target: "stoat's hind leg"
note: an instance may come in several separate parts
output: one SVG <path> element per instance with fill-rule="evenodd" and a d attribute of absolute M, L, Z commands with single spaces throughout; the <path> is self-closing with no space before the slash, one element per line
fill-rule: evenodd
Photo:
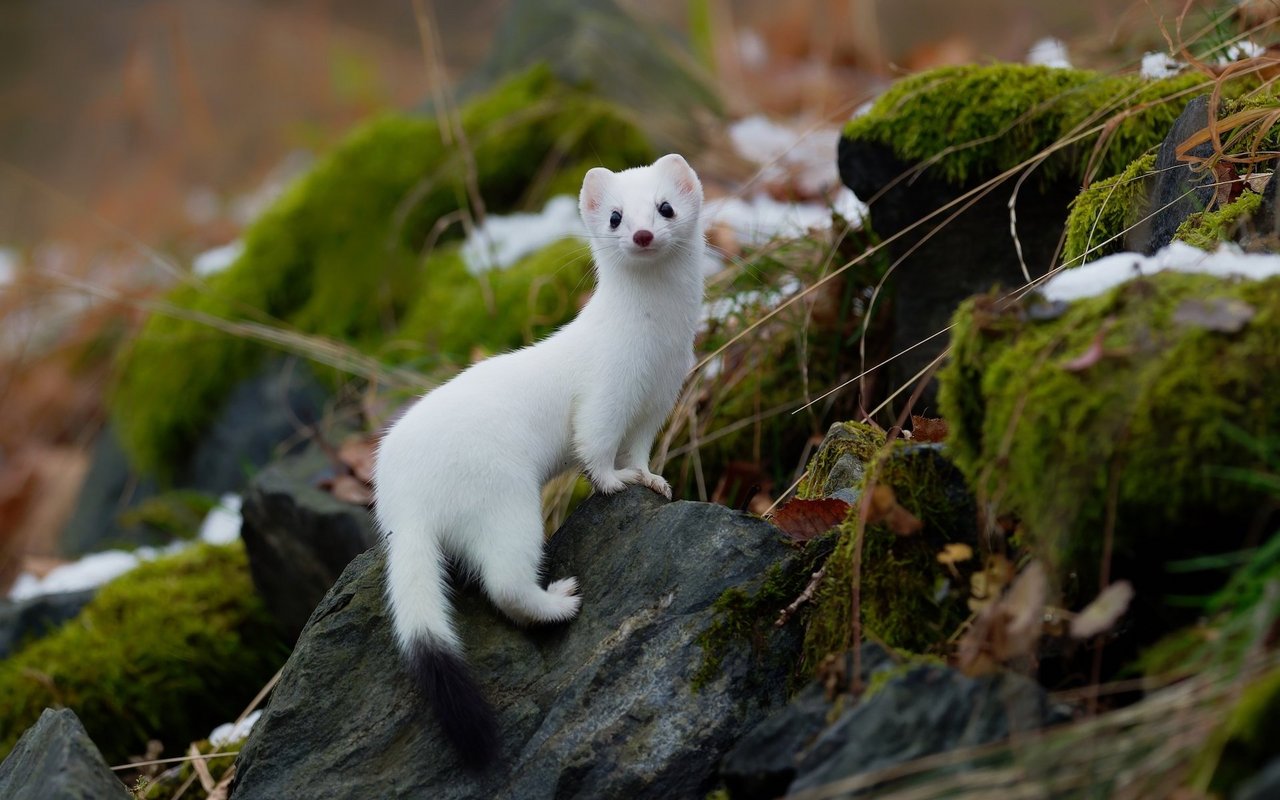
<path fill-rule="evenodd" d="M 582 600 L 577 594 L 577 578 L 567 578 L 555 581 L 546 589 L 540 588 L 539 577 L 544 535 L 539 500 L 535 494 L 531 503 L 527 497 L 524 502 L 509 501 L 486 510 L 468 547 L 485 592 L 499 609 L 520 624 L 562 622 L 573 618 L 578 612 Z"/>

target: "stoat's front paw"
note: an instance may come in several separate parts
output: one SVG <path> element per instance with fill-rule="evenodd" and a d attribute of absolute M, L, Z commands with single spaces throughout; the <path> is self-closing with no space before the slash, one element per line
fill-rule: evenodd
<path fill-rule="evenodd" d="M 642 483 L 642 477 L 637 469 L 622 469 L 588 474 L 590 480 L 597 492 L 607 495 L 616 493 L 623 490 L 629 484 Z"/>
<path fill-rule="evenodd" d="M 661 476 L 651 472 L 647 469 L 640 470 L 640 483 L 655 492 L 662 495 L 668 500 L 672 499 L 672 490 L 670 484 Z"/>

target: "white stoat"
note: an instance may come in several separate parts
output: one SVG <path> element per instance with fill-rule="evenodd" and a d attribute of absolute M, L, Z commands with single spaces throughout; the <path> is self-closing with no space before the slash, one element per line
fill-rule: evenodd
<path fill-rule="evenodd" d="M 597 491 L 608 494 L 639 483 L 670 498 L 670 484 L 649 469 L 650 449 L 693 362 L 692 344 L 703 295 L 704 232 L 700 218 L 703 187 L 683 157 L 672 153 L 647 166 L 617 172 L 595 167 L 585 175 L 579 203 L 594 259 L 598 287 L 574 320 L 537 344 L 478 363 L 417 401 L 387 432 L 379 446 L 375 477 L 375 513 L 388 545 L 387 589 L 398 642 L 420 687 L 430 697 L 446 733 L 469 765 L 484 765 L 497 753 L 497 732 L 492 710 L 466 671 L 448 599 L 446 559 L 453 557 L 476 575 L 492 603 L 518 623 L 562 622 L 575 616 L 580 604 L 575 577 L 560 578 L 544 589 L 539 585 L 543 540 L 540 492 L 547 480 L 568 470 L 584 470 Z"/>

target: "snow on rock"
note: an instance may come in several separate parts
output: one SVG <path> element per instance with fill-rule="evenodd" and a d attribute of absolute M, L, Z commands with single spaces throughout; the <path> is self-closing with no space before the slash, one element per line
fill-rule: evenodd
<path fill-rule="evenodd" d="M 15 250 L 5 247 L 0 247 L 0 288 L 13 282 L 17 275 L 20 261 L 18 254 Z"/>
<path fill-rule="evenodd" d="M 208 250 L 196 256 L 193 262 L 193 272 L 199 277 L 208 277 L 223 271 L 232 265 L 242 254 L 244 250 L 244 244 L 242 240 L 235 240 L 226 245 Z"/>
<path fill-rule="evenodd" d="M 569 195 L 559 195 L 549 199 L 541 212 L 488 216 L 482 225 L 472 231 L 463 245 L 461 252 L 469 273 L 480 274 L 488 270 L 507 268 L 526 256 L 561 239 L 571 237 L 585 237 L 586 233 L 579 215 L 577 198 Z"/>
<path fill-rule="evenodd" d="M 16 601 L 44 595 L 78 591 L 98 587 L 130 571 L 142 563 L 192 547 L 193 542 L 180 540 L 161 547 L 139 547 L 132 551 L 112 550 L 89 554 L 76 561 L 52 569 L 42 578 L 30 573 L 23 573 L 18 576 L 9 592 L 8 599 Z M 211 510 L 202 523 L 197 540 L 213 544 L 228 544 L 239 538 L 241 517 L 240 512 L 241 499 L 238 495 L 228 494 L 221 498 L 220 505 Z"/>
<path fill-rule="evenodd" d="M 758 245 L 778 237 L 799 237 L 814 229 L 826 229 L 831 227 L 831 213 L 833 209 L 850 222 L 859 223 L 864 217 L 867 208 L 848 188 L 841 188 L 830 205 L 815 203 L 794 203 L 779 201 L 764 194 L 753 195 L 749 200 L 733 197 L 719 199 L 708 202 L 704 210 L 708 228 L 719 223 L 728 226 L 740 241 L 749 245 Z"/>
<path fill-rule="evenodd" d="M 1071 68 L 1072 64 L 1069 59 L 1067 48 L 1064 42 L 1054 37 L 1045 37 L 1034 43 L 1029 50 L 1026 60 L 1028 64 L 1059 68 Z"/>
<path fill-rule="evenodd" d="M 793 183 L 804 196 L 817 197 L 839 184 L 839 175 L 835 155 L 840 135 L 839 127 L 786 125 L 756 114 L 729 125 L 728 134 L 733 147 L 740 156 L 760 167 L 760 178 L 767 183 Z"/>
<path fill-rule="evenodd" d="M 1228 46 L 1224 55 L 1218 56 L 1218 63 L 1222 65 L 1243 59 L 1260 57 L 1266 53 L 1266 48 L 1246 39 Z"/>
<path fill-rule="evenodd" d="M 233 743 L 242 741 L 248 737 L 252 729 L 262 714 L 262 709 L 254 711 L 237 723 L 225 723 L 216 727 L 208 736 L 209 743 L 216 748 L 221 748 Z"/>
<path fill-rule="evenodd" d="M 1132 279 L 1165 271 L 1207 274 L 1222 277 L 1241 277 L 1254 280 L 1280 275 L 1280 254 L 1260 253 L 1245 253 L 1233 245 L 1223 244 L 1216 251 L 1209 253 L 1182 242 L 1174 242 L 1151 256 L 1128 252 L 1114 254 L 1077 268 L 1062 271 L 1038 289 L 1048 301 L 1071 301 L 1096 296 Z"/>
<path fill-rule="evenodd" d="M 1147 52 L 1142 58 L 1141 67 L 1141 75 L 1147 79 L 1156 80 L 1171 77 L 1180 73 L 1187 65 L 1175 59 L 1165 52 Z"/>

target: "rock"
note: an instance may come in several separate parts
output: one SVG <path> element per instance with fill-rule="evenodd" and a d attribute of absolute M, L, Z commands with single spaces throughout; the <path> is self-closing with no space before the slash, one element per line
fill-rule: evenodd
<path fill-rule="evenodd" d="M 1193 173 L 1192 164 L 1176 159 L 1176 149 L 1181 143 L 1197 132 L 1205 128 L 1208 120 L 1208 95 L 1202 95 L 1191 100 L 1174 123 L 1158 152 L 1155 168 L 1157 177 L 1154 186 L 1150 208 L 1155 212 L 1152 218 L 1150 236 L 1145 251 L 1149 256 L 1169 244 L 1178 228 L 1190 215 L 1204 210 L 1213 198 L 1215 177 L 1212 172 Z M 1189 154 L 1207 158 L 1213 152 L 1211 143 L 1204 143 L 1190 150 Z"/>
<path fill-rule="evenodd" d="M 1031 278 L 1042 276 L 1052 265 L 1069 204 L 1079 189 L 1076 177 L 1064 174 L 1049 181 L 1028 181 L 1019 190 L 1016 211 L 1017 243 L 1011 234 L 1009 204 L 1012 182 L 990 192 L 950 219 L 949 211 L 887 243 L 888 261 L 897 264 L 889 281 L 894 293 L 890 353 L 903 353 L 892 362 L 886 393 L 903 384 L 929 365 L 946 347 L 949 339 L 943 334 L 921 343 L 923 339 L 945 329 L 962 300 L 997 286 L 1008 288 L 1024 285 L 1023 262 Z M 841 179 L 860 198 L 869 200 L 870 225 L 883 240 L 895 236 L 931 212 L 954 201 L 989 177 L 955 185 L 926 170 L 913 180 L 899 180 L 917 166 L 900 160 L 887 145 L 842 137 L 838 151 Z M 931 383 L 914 407 L 913 413 L 936 415 L 936 392 Z"/>
<path fill-rule="evenodd" d="M 739 736 L 785 699 L 785 682 L 798 642 L 794 630 L 768 634 L 758 652 L 744 641 L 728 641 L 717 671 L 695 691 L 691 684 L 705 662 L 699 640 L 718 613 L 713 605 L 729 588 L 749 585 L 791 552 L 768 523 L 718 506 L 687 502 L 667 503 L 648 490 L 633 488 L 614 497 L 591 497 L 571 517 L 548 545 L 547 577 L 578 576 L 584 601 L 581 616 L 565 626 L 522 630 L 504 620 L 473 586 L 459 590 L 454 599 L 471 669 L 498 714 L 503 749 L 497 766 L 482 774 L 465 772 L 405 672 L 391 635 L 383 595 L 383 554 L 379 547 L 355 559 L 312 615 L 268 705 L 239 756 L 233 796 L 236 800 L 285 797 L 580 798 L 611 797 L 701 797 L 713 786 L 716 761 Z"/>
<path fill-rule="evenodd" d="M 1280 758 L 1274 758 L 1257 774 L 1238 787 L 1236 791 L 1232 796 L 1234 800 L 1269 800 L 1280 797 Z"/>
<path fill-rule="evenodd" d="M 0 797 L 13 800 L 130 800 L 131 795 L 111 771 L 74 712 L 68 709 L 45 709 L 36 724 L 26 731 L 0 767 Z"/>
<path fill-rule="evenodd" d="M 378 542 L 371 518 L 364 508 L 347 503 L 315 487 L 317 477 L 330 468 L 328 459 L 316 448 L 296 457 L 282 459 L 255 476 L 243 498 L 241 537 L 244 541 L 255 586 L 289 643 L 295 641 L 317 605 L 352 560 Z"/>
<path fill-rule="evenodd" d="M 1280 205 L 1277 200 L 1277 194 L 1280 189 L 1280 180 L 1276 179 L 1276 169 L 1280 167 L 1280 160 L 1273 161 L 1273 171 L 1263 191 L 1262 205 L 1255 220 L 1256 227 L 1255 234 L 1269 243 L 1274 250 L 1278 238 L 1280 238 Z"/>
<path fill-rule="evenodd" d="M 794 696 L 787 705 L 771 714 L 739 740 L 721 762 L 720 771 L 721 778 L 734 800 L 769 800 L 784 795 L 796 775 L 797 762 L 802 753 L 825 728 L 833 706 L 822 683 L 815 681 Z M 864 685 L 870 681 L 872 674 L 892 669 L 895 664 L 882 648 L 872 643 L 864 643 L 862 647 L 861 672 Z M 845 675 L 852 671 L 852 653 L 845 653 Z"/>
<path fill-rule="evenodd" d="M 108 424 L 103 429 L 94 445 L 90 465 L 69 520 L 61 532 L 58 549 L 64 557 L 75 558 L 111 543 L 142 545 L 157 545 L 163 543 L 140 526 L 125 526 L 119 519 L 120 512 L 156 495 L 160 490 L 155 480 L 142 476 L 131 467 L 113 425 Z"/>
<path fill-rule="evenodd" d="M 930 664 L 912 667 L 888 682 L 844 714 L 811 746 L 798 763 L 796 779 L 789 788 L 789 794 L 811 789 L 934 754 L 1001 740 L 1013 734 L 1035 730 L 1056 720 L 1043 689 L 1025 677 L 1008 673 L 971 679 L 950 668 Z M 835 798 L 857 796 L 855 791 L 823 795 Z"/>
<path fill-rule="evenodd" d="M 44 595 L 17 601 L 0 600 L 0 659 L 6 658 L 27 642 L 40 637 L 54 628 L 75 617 L 96 593 L 96 589 Z"/>

